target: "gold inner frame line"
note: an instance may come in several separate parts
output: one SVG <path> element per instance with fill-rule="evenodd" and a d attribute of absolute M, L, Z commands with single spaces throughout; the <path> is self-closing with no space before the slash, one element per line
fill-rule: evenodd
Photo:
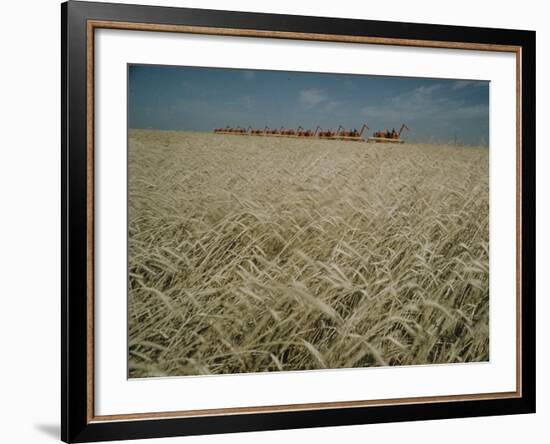
<path fill-rule="evenodd" d="M 518 398 L 522 396 L 521 304 L 522 300 L 521 287 L 521 228 L 522 224 L 521 203 L 521 163 L 522 137 L 521 130 L 522 116 L 521 101 L 522 95 L 521 60 L 522 46 L 461 42 L 453 42 L 360 36 L 354 36 L 259 30 L 124 22 L 120 21 L 87 20 L 87 106 L 87 145 L 86 149 L 87 165 L 87 297 L 87 423 L 95 422 L 212 416 L 317 410 L 413 404 Z M 516 390 L 512 392 L 480 393 L 443 396 L 429 396 L 371 400 L 294 404 L 247 407 L 239 407 L 163 412 L 152 412 L 95 416 L 94 410 L 94 373 L 94 196 L 94 31 L 100 28 L 139 31 L 168 32 L 209 35 L 297 40 L 401 46 L 412 47 L 454 49 L 514 53 L 516 57 L 516 312 Z"/>

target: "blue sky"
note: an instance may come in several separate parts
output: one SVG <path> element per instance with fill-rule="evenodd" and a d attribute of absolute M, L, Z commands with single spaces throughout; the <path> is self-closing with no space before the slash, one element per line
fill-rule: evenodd
<path fill-rule="evenodd" d="M 267 125 L 272 128 L 286 127 L 295 128 L 299 125 L 305 128 L 323 127 L 335 129 L 341 124 L 347 128 L 360 128 L 366 121 L 372 130 L 398 128 L 405 122 L 411 131 L 404 135 L 408 140 L 422 142 L 458 142 L 473 145 L 487 145 L 489 141 L 489 82 L 477 81 L 295 72 L 143 65 L 129 65 L 129 127 L 174 130 L 211 131 L 214 127 L 237 126 L 262 128 Z"/>

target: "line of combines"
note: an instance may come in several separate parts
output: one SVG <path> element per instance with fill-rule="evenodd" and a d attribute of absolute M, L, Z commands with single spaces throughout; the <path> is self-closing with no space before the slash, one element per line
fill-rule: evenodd
<path fill-rule="evenodd" d="M 395 128 L 390 131 L 386 130 L 378 131 L 374 132 L 373 135 L 365 140 L 363 136 L 365 129 L 370 129 L 366 123 L 362 126 L 360 132 L 356 129 L 347 129 L 340 125 L 336 131 L 332 131 L 332 129 L 324 130 L 318 125 L 315 130 L 307 129 L 307 130 L 300 126 L 295 129 L 282 127 L 278 129 L 272 129 L 266 126 L 264 129 L 255 129 L 251 127 L 245 128 L 239 126 L 235 127 L 215 128 L 213 132 L 219 134 L 223 134 L 247 136 L 263 136 L 276 137 L 299 138 L 312 138 L 332 140 L 340 140 L 364 142 L 391 143 L 405 143 L 401 136 L 404 129 L 409 130 L 409 128 L 403 123 L 398 133 Z"/>

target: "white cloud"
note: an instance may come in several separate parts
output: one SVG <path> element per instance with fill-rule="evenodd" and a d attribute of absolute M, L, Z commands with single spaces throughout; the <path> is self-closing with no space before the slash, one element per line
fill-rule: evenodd
<path fill-rule="evenodd" d="M 441 88 L 441 83 L 428 86 L 421 86 L 386 100 L 382 106 L 375 106 L 367 105 L 360 110 L 368 118 L 375 118 L 383 121 L 392 122 L 405 119 L 410 121 L 423 116 L 437 109 L 443 108 L 444 99 L 438 99 L 433 94 Z"/>
<path fill-rule="evenodd" d="M 301 103 L 307 107 L 311 107 L 319 104 L 327 100 L 329 98 L 321 90 L 315 89 L 307 89 L 299 91 L 299 99 L 300 103 Z"/>
<path fill-rule="evenodd" d="M 461 98 L 461 91 L 455 91 L 450 96 L 448 92 L 454 90 L 453 85 L 443 88 L 443 85 L 436 84 L 429 87 L 419 87 L 387 99 L 377 104 L 368 104 L 360 110 L 371 127 L 376 126 L 373 130 L 397 128 L 404 122 L 411 130 L 407 137 L 417 141 L 424 141 L 430 143 L 452 140 L 453 136 L 466 143 L 486 145 L 485 131 L 488 123 L 489 109 L 488 103 L 472 103 Z"/>
<path fill-rule="evenodd" d="M 397 124 L 401 121 L 413 121 L 428 118 L 432 119 L 433 121 L 450 122 L 457 119 L 478 118 L 485 118 L 488 114 L 488 105 L 467 105 L 462 101 L 458 99 L 438 96 L 437 92 L 441 89 L 442 84 L 435 84 L 427 87 L 421 86 L 401 94 L 389 99 L 381 106 L 375 106 L 367 105 L 360 110 L 366 117 Z M 452 89 L 457 89 L 453 84 Z M 458 88 L 463 88 L 466 86 L 461 86 Z"/>
<path fill-rule="evenodd" d="M 437 83 L 429 86 L 421 86 L 416 88 L 412 93 L 419 96 L 431 95 L 432 93 L 441 89 L 441 84 Z"/>
<path fill-rule="evenodd" d="M 346 103 L 342 101 L 330 100 L 331 101 L 326 101 L 322 103 L 322 111 L 326 113 L 329 113 L 335 111 L 340 108 Z"/>
<path fill-rule="evenodd" d="M 250 109 L 253 107 L 254 101 L 253 97 L 249 96 L 250 95 L 245 95 L 240 98 L 239 101 L 245 108 Z"/>
<path fill-rule="evenodd" d="M 462 80 L 458 80 L 453 83 L 452 88 L 453 90 L 457 90 L 462 89 L 466 87 L 479 87 L 487 85 L 488 81 L 480 81 Z"/>
<path fill-rule="evenodd" d="M 454 111 L 454 115 L 455 115 L 457 119 L 486 118 L 489 112 L 489 109 L 487 105 L 472 105 L 470 106 L 465 106 L 458 108 Z"/>

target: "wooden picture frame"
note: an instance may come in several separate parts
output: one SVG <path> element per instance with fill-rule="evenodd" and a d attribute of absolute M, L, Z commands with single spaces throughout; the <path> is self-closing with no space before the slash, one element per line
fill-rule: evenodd
<path fill-rule="evenodd" d="M 525 31 L 266 14 L 70 1 L 62 4 L 62 178 L 62 398 L 61 427 L 62 441 L 80 442 L 329 426 L 527 413 L 535 413 L 535 32 Z M 95 30 L 104 28 L 145 32 L 151 31 L 283 39 L 404 46 L 418 48 L 440 48 L 513 53 L 516 57 L 516 160 L 516 197 L 517 209 L 516 228 L 517 313 L 516 328 L 516 390 L 510 392 L 301 404 L 199 410 L 98 416 L 94 414 L 94 37 Z"/>

